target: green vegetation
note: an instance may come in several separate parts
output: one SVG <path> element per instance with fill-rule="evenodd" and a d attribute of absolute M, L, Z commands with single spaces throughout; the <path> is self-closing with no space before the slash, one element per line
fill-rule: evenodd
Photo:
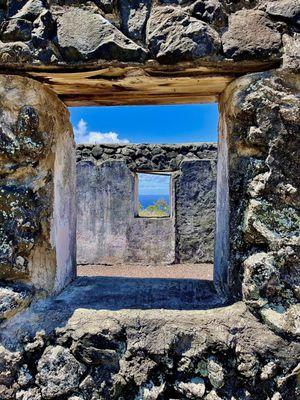
<path fill-rule="evenodd" d="M 142 217 L 169 217 L 170 215 L 170 207 L 164 199 L 158 199 L 154 204 L 149 206 L 144 209 L 142 207 L 140 203 L 139 205 L 139 216 Z"/>

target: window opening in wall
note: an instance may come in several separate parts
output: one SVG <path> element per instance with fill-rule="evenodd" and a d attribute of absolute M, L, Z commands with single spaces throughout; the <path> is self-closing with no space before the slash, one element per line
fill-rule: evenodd
<path fill-rule="evenodd" d="M 154 173 L 137 173 L 135 179 L 135 200 L 136 216 L 146 218 L 166 218 L 171 216 L 171 208 L 173 204 L 172 198 L 172 189 L 171 185 L 172 181 L 170 174 Z"/>
<path fill-rule="evenodd" d="M 99 298 L 103 300 L 103 308 L 112 303 L 114 308 L 135 307 L 196 309 L 208 305 L 214 298 L 213 280 L 217 142 L 218 109 L 216 104 L 168 106 L 78 107 L 70 109 L 77 148 L 77 272 L 79 276 L 93 276 L 99 284 Z"/>

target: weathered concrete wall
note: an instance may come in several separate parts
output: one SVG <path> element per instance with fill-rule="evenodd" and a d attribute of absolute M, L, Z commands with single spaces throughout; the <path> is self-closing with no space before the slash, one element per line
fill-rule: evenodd
<path fill-rule="evenodd" d="M 35 289 L 50 292 L 61 290 L 74 276 L 75 264 L 75 243 L 74 239 L 75 223 L 75 151 L 68 111 L 55 95 L 37 82 L 26 78 L 1 75 L 0 96 L 0 122 L 1 126 L 0 135 L 1 148 L 0 153 L 0 183 L 1 187 L 0 214 L 0 244 L 1 248 L 0 265 L 0 278 L 6 280 L 21 280 L 31 284 Z"/>
<path fill-rule="evenodd" d="M 94 163 L 82 161 L 77 164 L 77 205 L 78 209 L 77 220 L 77 263 L 82 264 L 109 264 L 137 262 L 142 263 L 173 263 L 175 255 L 174 218 L 160 219 L 135 218 L 134 181 L 134 175 L 122 160 L 108 160 L 96 166 Z"/>
<path fill-rule="evenodd" d="M 77 263 L 82 264 L 111 264 L 123 262 L 151 263 L 196 262 L 213 262 L 214 233 L 215 217 L 215 173 L 212 167 L 215 163 L 217 154 L 216 145 L 204 143 L 187 145 L 77 145 L 77 195 L 78 211 L 77 234 Z M 171 196 L 175 198 L 175 211 L 170 218 L 135 218 L 134 175 L 136 171 L 160 171 L 177 172 L 173 184 L 175 191 Z M 203 157 L 209 159 L 205 161 L 198 160 Z"/>
<path fill-rule="evenodd" d="M 179 262 L 191 262 L 195 263 L 204 262 L 214 262 L 214 243 L 215 221 L 216 170 L 216 159 L 208 160 L 200 159 L 202 160 L 186 160 L 182 162 L 179 175 L 175 181 L 175 202 L 176 236 L 176 257 Z"/>

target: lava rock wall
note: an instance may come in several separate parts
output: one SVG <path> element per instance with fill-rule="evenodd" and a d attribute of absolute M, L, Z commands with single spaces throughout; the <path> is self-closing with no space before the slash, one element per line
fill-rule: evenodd
<path fill-rule="evenodd" d="M 101 60 L 143 63 L 148 60 L 154 60 L 164 64 L 173 64 L 177 62 L 202 60 L 212 62 L 229 60 L 238 61 L 252 60 L 256 62 L 261 60 L 280 61 L 289 51 L 289 43 L 297 38 L 300 27 L 299 16 L 300 8 L 298 0 L 271 1 L 257 0 L 223 1 L 215 0 L 194 1 L 190 0 L 180 1 L 159 1 L 99 0 L 82 2 L 77 0 L 62 1 L 58 0 L 7 0 L 0 3 L 1 30 L 0 35 L 0 64 L 5 65 L 22 63 L 22 65 L 61 65 L 85 63 L 96 63 Z"/>
<path fill-rule="evenodd" d="M 228 230 L 217 231 L 216 243 L 223 243 L 222 235 L 227 236 L 226 246 L 218 250 L 227 253 L 227 262 L 224 268 L 229 269 L 229 286 L 234 298 L 238 298 L 242 291 L 243 298 L 251 310 L 258 314 L 266 323 L 279 332 L 299 336 L 299 294 L 300 230 L 299 198 L 300 176 L 300 118 L 299 77 L 280 73 L 266 72 L 241 78 L 227 88 L 220 101 L 222 145 L 220 151 L 227 154 L 220 167 L 228 173 L 227 187 L 222 187 L 223 191 L 228 192 L 227 205 L 219 216 L 220 226 L 225 218 L 228 222 Z M 224 198 L 218 197 L 217 210 Z M 219 257 L 216 261 L 220 269 L 222 265 Z"/>

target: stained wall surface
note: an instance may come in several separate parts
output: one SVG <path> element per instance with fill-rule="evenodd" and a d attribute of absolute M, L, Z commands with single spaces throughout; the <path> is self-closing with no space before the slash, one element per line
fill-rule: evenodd
<path fill-rule="evenodd" d="M 77 201 L 78 209 L 77 232 L 77 263 L 82 264 L 111 264 L 123 262 L 131 263 L 213 262 L 215 212 L 215 193 L 216 177 L 215 168 L 217 152 L 215 144 L 194 144 L 190 145 L 131 145 L 121 146 L 115 145 L 77 146 Z M 140 218 L 135 216 L 135 174 L 138 171 L 170 172 L 173 190 L 171 192 L 173 211 L 170 218 Z"/>
<path fill-rule="evenodd" d="M 20 281 L 33 285 L 34 289 L 52 293 L 60 290 L 75 277 L 75 258 L 76 244 L 74 235 L 76 222 L 75 203 L 75 146 L 68 111 L 60 100 L 49 90 L 39 83 L 27 78 L 0 75 L 0 102 L 1 111 L 0 118 L 0 243 L 1 252 L 0 261 L 0 278 L 6 280 Z"/>

